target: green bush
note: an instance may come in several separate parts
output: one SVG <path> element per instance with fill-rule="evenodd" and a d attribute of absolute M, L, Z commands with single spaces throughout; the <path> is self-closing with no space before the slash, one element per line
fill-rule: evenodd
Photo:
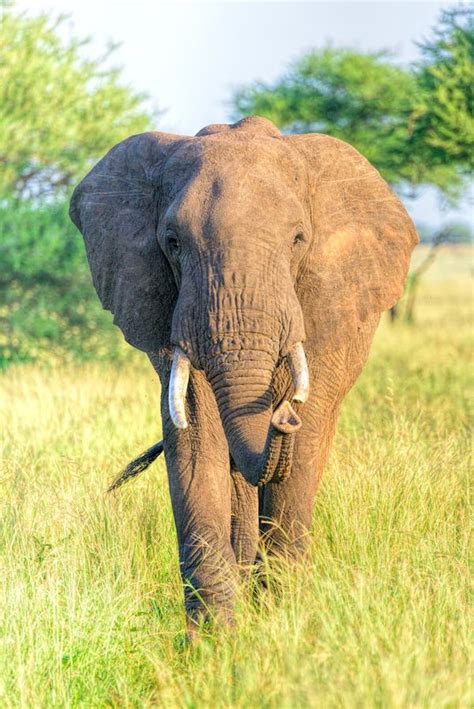
<path fill-rule="evenodd" d="M 121 343 L 121 337 L 113 326 L 110 314 L 102 310 L 92 284 L 82 239 L 68 217 L 66 201 L 37 206 L 23 201 L 5 200 L 0 207 L 0 260 L 2 267 L 0 274 L 0 369 L 14 362 L 23 362 L 54 358 L 83 360 L 122 357 L 126 350 Z"/>

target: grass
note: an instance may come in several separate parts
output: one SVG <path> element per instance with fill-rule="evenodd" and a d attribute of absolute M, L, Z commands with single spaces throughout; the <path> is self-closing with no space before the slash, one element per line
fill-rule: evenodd
<path fill-rule="evenodd" d="M 303 566 L 274 569 L 278 590 L 268 591 L 257 603 L 242 595 L 238 602 L 236 630 L 210 633 L 192 648 L 186 646 L 175 538 L 162 459 L 113 498 L 103 492 L 123 464 L 158 438 L 160 431 L 157 383 L 149 365 L 140 357 L 120 368 L 98 364 L 53 368 L 30 366 L 12 368 L 1 376 L 0 427 L 1 472 L 0 527 L 0 705 L 4 707 L 437 707 L 469 707 L 474 700 L 469 671 L 469 606 L 468 589 L 470 424 L 469 399 L 472 330 L 471 251 L 461 248 L 444 250 L 421 287 L 415 326 L 382 324 L 368 366 L 346 401 L 331 459 L 315 505 L 311 557 Z"/>

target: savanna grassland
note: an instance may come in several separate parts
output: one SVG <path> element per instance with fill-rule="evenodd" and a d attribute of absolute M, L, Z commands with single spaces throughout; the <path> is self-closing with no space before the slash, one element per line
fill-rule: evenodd
<path fill-rule="evenodd" d="M 471 451 L 469 397 L 472 344 L 472 254 L 468 247 L 444 248 L 422 282 L 413 325 L 382 323 L 365 371 L 345 403 L 333 451 L 315 506 L 310 559 L 299 567 L 274 569 L 275 584 L 256 600 L 243 593 L 238 603 L 236 629 L 207 634 L 191 648 L 184 641 L 184 622 L 174 529 L 162 459 L 113 497 L 103 493 L 122 465 L 160 437 L 158 383 L 144 357 L 136 356 L 128 364 L 28 365 L 9 368 L 0 378 L 1 487 L 0 492 L 0 706 L 5 707 L 152 707 L 469 707 L 474 700 L 469 668 L 469 476 Z"/>

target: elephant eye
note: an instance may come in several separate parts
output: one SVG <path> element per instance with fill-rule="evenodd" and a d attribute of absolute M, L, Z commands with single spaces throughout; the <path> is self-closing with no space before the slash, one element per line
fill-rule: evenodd
<path fill-rule="evenodd" d="M 180 254 L 180 243 L 177 236 L 175 232 L 171 231 L 167 231 L 166 237 L 167 245 L 170 254 L 174 256 Z"/>
<path fill-rule="evenodd" d="M 293 240 L 293 244 L 296 245 L 296 244 L 304 242 L 305 238 L 303 233 L 302 232 L 298 232 L 294 237 Z"/>

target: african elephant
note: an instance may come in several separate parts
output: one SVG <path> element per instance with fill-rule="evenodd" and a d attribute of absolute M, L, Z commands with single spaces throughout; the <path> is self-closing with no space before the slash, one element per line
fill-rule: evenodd
<path fill-rule="evenodd" d="M 208 125 L 193 137 L 150 132 L 130 137 L 112 148 L 73 191 L 70 216 L 83 235 L 94 284 L 104 308 L 109 309 L 128 342 L 146 353 L 160 378 L 164 447 L 189 623 L 211 612 L 231 619 L 237 569 L 254 565 L 260 538 L 270 554 L 297 556 L 305 549 L 316 488 L 328 455 L 342 401 L 364 365 L 381 314 L 400 297 L 417 233 L 402 204 L 378 173 L 352 146 L 322 134 L 282 135 L 270 121 L 254 115 L 231 125 Z"/>

